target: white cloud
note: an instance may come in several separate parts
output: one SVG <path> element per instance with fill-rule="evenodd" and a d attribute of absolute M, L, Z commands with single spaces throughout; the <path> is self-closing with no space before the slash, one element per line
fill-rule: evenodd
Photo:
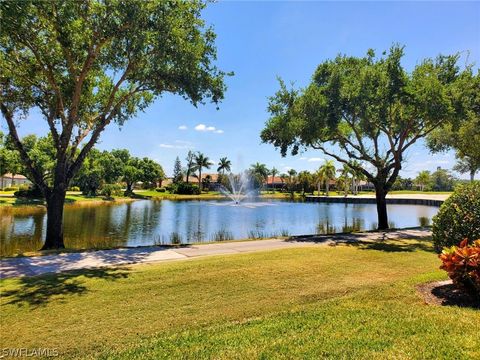
<path fill-rule="evenodd" d="M 207 128 L 205 124 L 197 124 L 199 125 L 195 126 L 195 130 L 198 131 L 206 131 L 206 127 Z"/>
<path fill-rule="evenodd" d="M 160 149 L 161 148 L 170 149 L 184 149 L 193 148 L 192 143 L 187 141 L 176 140 L 175 143 L 177 144 L 167 144 L 163 143 L 159 144 Z"/>
<path fill-rule="evenodd" d="M 307 161 L 310 162 L 321 162 L 325 160 L 323 158 L 315 157 L 311 157 L 310 159 L 309 157 Z"/>
<path fill-rule="evenodd" d="M 309 158 L 305 157 L 300 157 L 299 160 L 306 160 Z"/>
<path fill-rule="evenodd" d="M 177 128 L 180 130 L 186 130 L 189 128 L 185 125 L 181 125 Z"/>
<path fill-rule="evenodd" d="M 197 131 L 204 132 L 213 132 L 215 133 L 222 134 L 224 131 L 220 129 L 216 129 L 216 127 L 212 126 L 208 126 L 204 124 L 199 124 L 195 126 L 195 130 Z"/>

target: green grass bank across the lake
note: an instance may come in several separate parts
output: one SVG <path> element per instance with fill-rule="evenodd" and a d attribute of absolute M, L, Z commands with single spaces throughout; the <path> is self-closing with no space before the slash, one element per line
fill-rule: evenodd
<path fill-rule="evenodd" d="M 137 190 L 133 193 L 140 198 L 153 199 L 184 200 L 208 200 L 223 199 L 226 197 L 219 192 L 204 192 L 199 195 L 185 195 L 173 194 L 166 192 L 158 192 L 154 190 Z M 111 203 L 115 201 L 121 201 L 127 199 L 133 199 L 130 197 L 120 196 L 116 196 L 110 199 L 106 199 L 101 196 L 85 196 L 78 192 L 67 192 L 66 204 L 78 204 L 86 202 Z M 12 191 L 8 192 L 0 191 L 0 207 L 5 206 L 44 205 L 44 201 L 37 199 L 16 198 Z M 290 193 L 275 191 L 277 192 L 262 191 L 260 198 L 269 199 L 291 199 Z M 390 195 L 400 194 L 425 195 L 447 195 L 453 192 L 432 192 L 410 191 L 390 191 Z M 331 191 L 328 196 L 344 196 L 344 194 L 335 191 Z M 297 191 L 294 195 L 294 199 L 301 199 L 303 195 Z M 374 195 L 373 192 L 362 191 L 358 195 Z M 314 195 L 319 195 L 315 191 Z M 326 194 L 322 193 L 320 195 L 324 196 Z M 312 195 L 308 193 L 305 195 Z M 355 196 L 350 194 L 348 196 Z"/>
<path fill-rule="evenodd" d="M 438 269 L 439 261 L 431 249 L 430 241 L 399 240 L 356 245 L 320 246 L 205 258 L 190 261 L 88 270 L 30 278 L 1 280 L 0 321 L 2 325 L 1 348 L 55 348 L 63 358 L 155 359 L 170 358 L 198 359 L 269 358 L 471 359 L 480 357 L 478 338 L 479 311 L 468 308 L 426 305 L 414 289 L 417 284 L 446 279 L 445 273 Z"/>

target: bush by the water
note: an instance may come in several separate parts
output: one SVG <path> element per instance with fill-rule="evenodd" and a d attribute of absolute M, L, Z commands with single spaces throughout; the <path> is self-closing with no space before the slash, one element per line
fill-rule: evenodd
<path fill-rule="evenodd" d="M 30 188 L 23 188 L 15 192 L 14 191 L 14 196 L 18 198 L 31 198 L 35 199 L 44 197 L 41 191 L 38 187 L 32 187 Z"/>
<path fill-rule="evenodd" d="M 438 213 L 433 219 L 433 224 L 432 233 L 434 245 L 437 252 L 440 252 L 443 248 L 458 245 L 463 239 L 467 239 L 471 243 L 476 239 L 480 239 L 480 181 L 474 183 L 458 187 L 455 191 L 442 205 Z"/>
<path fill-rule="evenodd" d="M 198 186 L 190 183 L 182 183 L 184 182 L 177 184 L 177 186 L 175 192 L 176 194 L 187 195 L 198 195 L 200 194 L 200 190 Z"/>
<path fill-rule="evenodd" d="M 104 184 L 101 191 L 101 195 L 107 198 L 111 198 L 113 196 L 121 196 L 122 194 L 122 189 L 120 185 L 116 184 Z"/>
<path fill-rule="evenodd" d="M 473 295 L 480 297 L 480 239 L 473 242 L 470 246 L 467 239 L 464 239 L 458 246 L 454 246 L 444 249 L 439 257 L 442 261 L 441 269 L 445 270 L 456 286 L 465 290 Z"/>
<path fill-rule="evenodd" d="M 81 191 L 80 187 L 76 186 L 73 186 L 69 188 L 69 191 L 73 191 L 77 192 Z"/>
<path fill-rule="evenodd" d="M 156 188 L 155 191 L 158 192 L 159 192 L 163 193 L 167 190 L 163 187 L 159 188 Z"/>

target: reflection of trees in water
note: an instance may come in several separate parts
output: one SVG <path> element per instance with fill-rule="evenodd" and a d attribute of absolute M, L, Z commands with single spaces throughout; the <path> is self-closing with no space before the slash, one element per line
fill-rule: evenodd
<path fill-rule="evenodd" d="M 431 221 L 429 217 L 424 216 L 420 216 L 418 219 L 418 223 L 421 227 L 425 227 L 430 226 Z"/>
<path fill-rule="evenodd" d="M 186 214 L 185 218 L 186 224 L 186 238 L 187 242 L 200 242 L 204 241 L 204 237 L 205 231 L 203 228 L 202 224 L 204 224 L 202 210 L 205 207 L 200 205 L 195 204 L 190 206 L 188 204 L 186 207 Z"/>
<path fill-rule="evenodd" d="M 5 212 L 0 215 L 0 255 L 3 256 L 26 252 L 39 250 L 43 242 L 42 237 L 45 213 L 41 211 L 32 213 L 28 211 L 24 214 L 17 212 Z"/>

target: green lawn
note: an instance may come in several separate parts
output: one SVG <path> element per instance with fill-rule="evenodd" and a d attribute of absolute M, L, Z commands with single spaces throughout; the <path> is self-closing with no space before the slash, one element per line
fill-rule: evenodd
<path fill-rule="evenodd" d="M 447 278 L 438 268 L 439 262 L 428 243 L 404 240 L 356 246 L 314 247 L 205 258 L 191 261 L 154 264 L 113 269 L 92 270 L 33 278 L 4 280 L 0 282 L 0 317 L 2 332 L 0 347 L 56 348 L 63 358 L 113 358 L 117 359 L 206 358 L 270 358 L 471 359 L 480 357 L 478 330 L 480 311 L 467 308 L 427 306 L 415 291 L 415 284 Z"/>

